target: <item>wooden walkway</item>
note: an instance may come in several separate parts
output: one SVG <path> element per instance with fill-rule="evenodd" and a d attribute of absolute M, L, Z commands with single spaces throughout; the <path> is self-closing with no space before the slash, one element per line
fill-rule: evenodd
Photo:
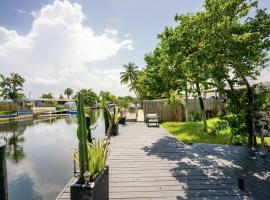
<path fill-rule="evenodd" d="M 224 171 L 224 164 L 214 157 L 202 156 L 196 151 L 180 142 L 170 135 L 162 128 L 149 128 L 143 123 L 130 123 L 120 128 L 120 135 L 116 137 L 112 138 L 110 159 L 108 161 L 110 168 L 110 199 L 115 200 L 131 199 L 134 200 L 146 200 L 163 199 L 167 200 L 194 199 L 228 199 L 232 200 L 237 199 L 253 199 L 249 193 L 240 192 L 237 188 L 237 178 L 228 170 Z M 69 199 L 69 186 L 67 186 L 57 199 Z"/>

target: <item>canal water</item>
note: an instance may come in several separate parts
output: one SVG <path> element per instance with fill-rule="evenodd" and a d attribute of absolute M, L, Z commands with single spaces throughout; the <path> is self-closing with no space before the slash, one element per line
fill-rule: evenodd
<path fill-rule="evenodd" d="M 0 139 L 4 139 L 7 143 L 6 152 L 7 162 L 8 184 L 9 200 L 52 200 L 56 198 L 59 193 L 73 175 L 73 167 L 72 148 L 77 148 L 78 142 L 76 132 L 77 128 L 76 115 L 71 115 L 73 116 L 62 118 L 53 118 L 10 123 L 0 125 Z M 96 110 L 91 112 L 92 124 L 97 128 L 91 131 L 93 138 L 104 137 L 104 122 L 101 110 Z"/>

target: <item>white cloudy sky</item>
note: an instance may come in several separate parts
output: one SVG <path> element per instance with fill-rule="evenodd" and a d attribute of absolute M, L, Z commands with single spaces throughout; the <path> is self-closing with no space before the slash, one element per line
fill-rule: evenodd
<path fill-rule="evenodd" d="M 120 84 L 119 73 L 123 70 L 121 66 L 129 61 L 134 62 L 140 66 L 144 66 L 143 55 L 154 48 L 157 42 L 156 34 L 162 31 L 165 25 L 173 25 L 173 18 L 176 13 L 194 12 L 202 9 L 203 0 L 192 0 L 188 2 L 184 0 L 171 0 L 170 4 L 161 0 L 138 1 L 130 0 L 123 1 L 117 0 L 84 1 L 80 0 L 30 0 L 25 3 L 19 0 L 1 2 L 0 13 L 0 72 L 6 75 L 12 71 L 21 74 L 27 79 L 23 90 L 27 96 L 31 90 L 31 97 L 38 97 L 45 92 L 52 92 L 56 98 L 65 88 L 70 87 L 76 91 L 81 88 L 91 88 L 97 92 L 103 90 L 108 91 L 120 96 L 129 94 L 128 87 Z M 269 80 L 270 74 L 267 69 L 259 80 Z M 266 0 L 262 0 L 262 6 L 267 8 Z"/>
<path fill-rule="evenodd" d="M 89 63 L 101 60 L 117 55 L 119 51 L 132 51 L 133 47 L 133 40 L 128 38 L 120 39 L 116 29 L 106 29 L 102 34 L 96 34 L 90 27 L 82 24 L 86 17 L 83 13 L 81 5 L 67 1 L 56 1 L 51 4 L 43 6 L 40 10 L 33 13 L 33 20 L 31 28 L 26 35 L 22 35 L 13 30 L 0 26 L 0 62 L 1 66 L 5 66 L 4 72 L 16 72 L 22 74 L 26 79 L 25 90 L 31 91 L 34 96 L 40 95 L 40 91 L 51 91 L 56 94 L 58 94 L 63 91 L 65 87 L 70 87 L 76 90 L 80 88 L 91 88 L 96 91 L 101 90 L 109 90 L 120 95 L 122 90 L 126 94 L 127 88 L 119 84 L 119 75 L 121 68 L 103 70 L 93 67 L 89 68 L 85 66 Z"/>

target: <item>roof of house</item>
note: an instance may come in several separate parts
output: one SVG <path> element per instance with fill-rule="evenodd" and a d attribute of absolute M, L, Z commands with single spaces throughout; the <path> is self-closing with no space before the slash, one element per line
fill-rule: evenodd
<path fill-rule="evenodd" d="M 260 85 L 260 84 L 268 89 L 270 89 L 270 82 L 268 81 L 264 81 L 266 82 L 257 82 L 257 83 L 255 82 L 251 83 L 251 86 Z M 218 88 L 215 87 L 210 89 L 203 91 L 207 93 L 208 92 L 213 92 L 218 91 Z M 241 85 L 239 86 L 235 86 L 234 89 L 237 90 L 241 90 L 246 88 L 246 87 L 245 85 Z M 227 86 L 223 89 L 227 90 L 230 90 L 230 87 Z"/>

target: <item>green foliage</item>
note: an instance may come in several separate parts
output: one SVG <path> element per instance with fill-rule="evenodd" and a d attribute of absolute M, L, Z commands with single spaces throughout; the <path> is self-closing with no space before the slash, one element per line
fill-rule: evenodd
<path fill-rule="evenodd" d="M 112 94 L 109 92 L 104 91 L 100 91 L 99 95 L 100 99 L 102 102 L 101 102 L 103 106 L 108 103 L 116 103 L 116 96 Z"/>
<path fill-rule="evenodd" d="M 64 99 L 63 95 L 61 93 L 59 96 L 59 99 Z"/>
<path fill-rule="evenodd" d="M 176 106 L 180 106 L 178 107 L 185 105 L 185 102 L 182 94 L 178 91 L 173 91 L 169 92 L 169 94 L 167 102 L 168 104 Z"/>
<path fill-rule="evenodd" d="M 95 179 L 105 167 L 106 161 L 108 157 L 109 151 L 109 143 L 106 141 L 102 141 L 101 143 L 98 139 L 98 141 L 94 142 L 94 144 L 88 144 L 88 150 L 89 160 L 88 158 L 89 166 L 88 170 L 91 174 L 91 180 L 95 180 Z"/>
<path fill-rule="evenodd" d="M 82 89 L 75 95 L 75 99 L 77 97 L 80 92 L 84 97 L 84 102 L 86 106 L 91 106 L 89 107 L 95 106 L 99 99 L 96 93 L 91 89 Z"/>
<path fill-rule="evenodd" d="M 41 96 L 42 99 L 54 99 L 53 95 L 50 91 L 49 93 L 43 93 Z"/>
<path fill-rule="evenodd" d="M 77 137 L 79 141 L 78 148 L 78 154 L 79 152 L 78 158 L 80 170 L 80 176 L 83 177 L 84 173 L 88 170 L 89 164 L 88 155 L 88 151 L 87 142 L 88 144 L 87 136 L 88 132 L 87 131 L 85 118 L 84 107 L 84 98 L 82 94 L 80 93 L 78 93 L 77 106 L 77 116 L 78 126 L 77 133 Z"/>
<path fill-rule="evenodd" d="M 136 103 L 137 101 L 137 99 L 133 97 L 129 96 L 125 96 L 123 97 L 118 97 L 116 101 L 116 102 L 120 108 L 124 108 L 127 109 L 131 103 Z"/>
<path fill-rule="evenodd" d="M 109 142 L 102 140 L 103 141 L 98 140 L 92 144 L 88 143 L 87 146 L 88 157 L 87 161 L 89 164 L 86 172 L 89 172 L 90 174 L 90 182 L 95 180 L 98 175 L 104 170 L 108 156 L 109 152 Z M 75 158 L 74 158 L 77 164 L 80 166 L 79 157 L 78 153 L 75 152 Z"/>
<path fill-rule="evenodd" d="M 57 105 L 56 108 L 56 110 L 64 110 L 65 108 L 65 106 L 61 105 Z"/>
<path fill-rule="evenodd" d="M 247 127 L 245 121 L 246 123 L 246 115 L 245 111 L 242 111 L 236 115 L 228 115 L 222 118 L 222 119 L 226 121 L 231 130 L 231 143 L 233 143 L 234 138 L 240 138 L 241 136 L 246 137 L 248 132 Z"/>
<path fill-rule="evenodd" d="M 67 97 L 68 100 L 69 98 L 69 101 L 72 94 L 73 94 L 73 90 L 70 88 L 66 88 L 64 92 L 64 93 Z"/>
<path fill-rule="evenodd" d="M 188 121 L 195 122 L 203 120 L 202 119 L 202 113 L 198 111 L 193 111 L 189 114 L 189 118 Z"/>
<path fill-rule="evenodd" d="M 214 124 L 210 130 L 209 134 L 215 136 L 216 136 L 222 131 L 229 128 L 228 125 L 227 121 L 223 120 L 220 120 L 215 123 Z"/>
<path fill-rule="evenodd" d="M 252 124 L 252 118 L 254 111 L 262 109 L 267 109 L 267 103 L 262 103 L 262 95 L 257 95 L 254 89 L 249 82 L 250 79 L 256 79 L 262 69 L 265 68 L 269 59 L 266 52 L 270 50 L 270 15 L 265 9 L 257 9 L 257 0 L 205 0 L 205 10 L 192 14 L 180 14 L 175 17 L 177 25 L 173 27 L 165 27 L 164 31 L 158 35 L 159 43 L 152 53 L 146 54 L 145 59 L 147 65 L 139 79 L 143 94 L 147 97 L 152 98 L 165 96 L 171 90 L 187 91 L 188 86 L 195 88 L 192 92 L 196 92 L 199 100 L 204 122 L 206 121 L 204 103 L 201 92 L 210 85 L 216 87 L 230 99 L 229 114 L 236 115 L 240 114 L 244 116 L 244 120 L 238 118 L 239 124 L 238 128 L 234 128 L 237 133 L 242 131 L 242 121 L 245 123 L 250 139 L 253 133 Z M 242 91 L 238 91 L 234 88 L 240 85 L 246 86 Z M 252 9 L 256 12 L 254 17 L 248 17 L 249 13 Z M 208 124 L 204 123 L 205 131 Z M 226 86 L 230 86 L 229 90 L 225 89 Z"/>
<path fill-rule="evenodd" d="M 4 115 L 15 114 L 16 114 L 16 111 L 0 111 L 0 116 Z"/>
<path fill-rule="evenodd" d="M 25 81 L 25 79 L 21 76 L 18 74 L 14 73 L 10 73 L 10 76 L 8 77 L 4 77 L 4 76 L 0 74 L 0 88 L 1 88 L 0 92 L 0 96 L 1 96 L 6 100 L 10 99 L 11 100 L 14 102 L 17 102 L 21 100 L 24 96 L 23 92 L 22 94 L 23 88 L 23 84 Z"/>

